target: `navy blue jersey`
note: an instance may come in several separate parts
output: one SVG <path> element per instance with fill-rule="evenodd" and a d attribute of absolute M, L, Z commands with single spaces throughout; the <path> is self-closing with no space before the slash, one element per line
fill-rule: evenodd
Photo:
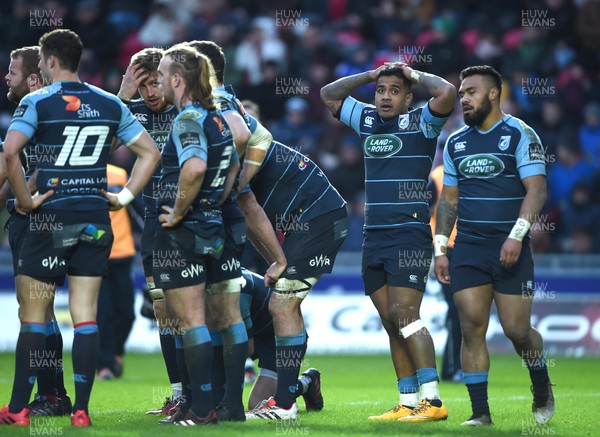
<path fill-rule="evenodd" d="M 250 187 L 275 229 L 285 229 L 287 223 L 292 221 L 305 223 L 312 219 L 344 207 L 345 201 L 318 166 L 306 156 L 291 148 L 274 140 L 269 149 L 260 169 L 250 183 Z"/>
<path fill-rule="evenodd" d="M 149 134 L 154 141 L 161 153 L 163 149 L 170 131 L 174 120 L 178 113 L 177 109 L 174 105 L 162 112 L 153 112 L 145 103 L 143 99 L 135 99 L 130 102 L 129 108 L 135 118 L 139 121 Z M 156 206 L 157 202 L 157 190 L 161 174 L 161 166 L 158 165 L 150 181 L 144 188 L 142 192 L 142 199 L 145 210 L 146 218 L 154 218 L 157 214 Z"/>
<path fill-rule="evenodd" d="M 273 320 L 268 308 L 269 300 L 273 289 L 265 287 L 262 277 L 243 268 L 242 269 L 242 275 L 245 280 L 245 284 L 240 295 L 240 303 L 241 315 L 247 330 L 252 329 L 254 336 L 269 335 L 274 336 Z"/>
<path fill-rule="evenodd" d="M 38 154 L 37 159 L 38 175 L 36 181 L 38 192 L 43 193 L 51 189 L 56 193 L 42 204 L 41 209 L 64 209 L 81 211 L 90 210 L 108 210 L 108 202 L 101 192 L 107 185 L 106 166 L 111 143 L 114 136 L 127 146 L 135 142 L 143 132 L 143 127 L 132 115 L 125 105 L 115 96 L 89 84 L 77 82 L 58 82 L 27 95 L 23 98 L 15 112 L 9 130 L 17 130 L 31 139 L 35 136 Z"/>
<path fill-rule="evenodd" d="M 348 96 L 344 101 L 341 109 L 340 120 L 355 130 L 362 140 L 365 159 L 365 229 L 378 229 L 393 228 L 409 225 L 419 225 L 428 224 L 430 218 L 427 185 L 436 149 L 436 139 L 447 119 L 438 117 L 432 115 L 427 105 L 385 121 L 379 116 L 374 106 L 360 102 Z"/>
<path fill-rule="evenodd" d="M 481 132 L 477 128 L 466 126 L 450 135 L 444 150 L 444 185 L 459 187 L 457 234 L 457 242 L 463 237 L 486 238 L 507 238 L 519 215 L 521 206 L 526 193 L 522 181 L 527 177 L 537 175 L 545 175 L 544 151 L 539 138 L 533 129 L 517 118 L 507 115 L 486 132 Z"/>
<path fill-rule="evenodd" d="M 192 208 L 183 219 L 183 225 L 203 237 L 209 238 L 219 229 L 222 223 L 222 217 L 219 203 L 224 189 L 224 185 L 231 162 L 235 149 L 231 132 L 220 111 L 216 110 L 208 111 L 199 106 L 188 103 L 177 116 L 162 152 L 162 167 L 157 204 L 158 210 L 162 211 L 162 206 L 174 206 L 177 195 L 180 171 L 186 161 L 191 158 L 196 157 L 207 162 L 207 169 L 199 193 L 191 204 Z"/>
<path fill-rule="evenodd" d="M 35 170 L 37 163 L 37 147 L 31 140 L 25 147 L 25 148 L 19 155 L 22 167 L 25 174 L 26 181 L 27 179 L 28 181 L 32 174 Z M 15 200 L 14 195 L 11 190 L 6 203 L 7 211 L 12 215 L 15 211 L 14 206 Z M 0 140 L 0 152 L 4 153 L 3 152 L 3 143 L 1 138 Z"/>

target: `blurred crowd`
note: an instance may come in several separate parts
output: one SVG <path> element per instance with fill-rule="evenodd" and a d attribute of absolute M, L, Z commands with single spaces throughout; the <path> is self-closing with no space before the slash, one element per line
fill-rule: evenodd
<path fill-rule="evenodd" d="M 439 75 L 458 86 L 458 72 L 468 65 L 489 64 L 504 76 L 503 110 L 522 119 L 537 131 L 546 150 L 549 191 L 548 203 L 532 229 L 532 242 L 536 253 L 600 253 L 600 72 L 600 2 L 596 0 L 509 0 L 485 2 L 473 0 L 286 0 L 102 0 L 13 0 L 0 4 L 0 63 L 4 77 L 12 48 L 36 44 L 40 34 L 57 27 L 70 28 L 81 36 L 85 49 L 80 70 L 82 80 L 116 93 L 132 54 L 147 46 L 167 47 L 183 40 L 211 39 L 223 47 L 227 61 L 226 83 L 233 84 L 240 99 L 248 99 L 258 103 L 262 120 L 277 140 L 306 154 L 319 164 L 350 205 L 351 229 L 344 250 L 360 250 L 362 240 L 363 174 L 362 152 L 357 136 L 330 115 L 318 97 L 321 86 L 335 79 L 377 67 L 386 61 L 402 59 L 414 68 Z M 441 163 L 441 150 L 449 133 L 462 126 L 462 114 L 458 105 L 439 139 L 436 164 Z M 4 135 L 15 106 L 0 98 L 0 135 Z M 354 96 L 360 100 L 373 102 L 374 86 L 364 86 Z M 421 106 L 428 97 L 415 87 L 414 103 Z M 128 162 L 116 162 L 127 168 Z"/>

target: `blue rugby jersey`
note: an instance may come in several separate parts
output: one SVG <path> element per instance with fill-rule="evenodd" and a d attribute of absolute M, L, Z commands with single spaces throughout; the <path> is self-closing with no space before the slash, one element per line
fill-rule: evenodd
<path fill-rule="evenodd" d="M 250 187 L 275 229 L 285 229 L 287 222 L 306 222 L 320 216 L 344 207 L 345 201 L 328 179 L 321 169 L 309 158 L 297 151 L 277 141 L 273 141 L 269 149 L 260 169 L 250 183 Z"/>
<path fill-rule="evenodd" d="M 154 112 L 145 104 L 144 100 L 140 98 L 131 101 L 128 106 L 135 118 L 139 121 L 149 134 L 154 141 L 161 153 L 163 149 L 170 131 L 174 120 L 178 113 L 176 106 L 171 106 L 168 110 L 161 112 Z M 145 210 L 146 219 L 150 219 L 156 217 L 157 213 L 156 207 L 157 199 L 157 192 L 161 174 L 161 167 L 159 163 L 151 179 L 142 191 L 142 199 Z"/>
<path fill-rule="evenodd" d="M 522 180 L 530 176 L 545 175 L 544 151 L 539 138 L 534 130 L 518 118 L 507 115 L 486 132 L 481 132 L 477 128 L 466 126 L 450 135 L 444 150 L 444 185 L 459 187 L 457 232 L 457 242 L 463 237 L 486 238 L 507 238 L 514 224 L 519 217 L 521 205 L 526 193 Z"/>
<path fill-rule="evenodd" d="M 361 138 L 365 160 L 365 229 L 378 229 L 395 228 L 408 225 L 421 225 L 428 224 L 430 219 L 427 185 L 436 149 L 436 140 L 447 119 L 432 115 L 427 104 L 391 119 L 385 120 L 378 115 L 375 106 L 358 101 L 350 96 L 343 101 L 340 114 L 340 121 L 354 129 Z"/>
<path fill-rule="evenodd" d="M 219 203 L 224 189 L 225 180 L 232 160 L 237 160 L 232 134 L 220 111 L 216 110 L 208 111 L 201 107 L 188 103 L 177 116 L 162 152 L 162 169 L 157 202 L 158 212 L 162 213 L 162 206 L 174 206 L 177 194 L 180 171 L 186 161 L 193 157 L 197 157 L 207 162 L 207 169 L 199 193 L 191 204 L 192 208 L 183 219 L 183 225 L 203 237 L 209 238 L 219 229 L 222 223 L 222 217 Z"/>
<path fill-rule="evenodd" d="M 77 82 L 58 82 L 27 95 L 21 101 L 14 114 L 9 130 L 17 130 L 31 139 L 35 136 L 38 175 L 36 181 L 38 192 L 43 193 L 51 189 L 56 193 L 42 204 L 41 209 L 95 210 L 108 209 L 108 202 L 100 191 L 107 188 L 106 165 L 111 143 L 114 136 L 127 146 L 136 141 L 143 132 L 143 127 L 132 115 L 125 105 L 115 96 L 89 84 Z"/>

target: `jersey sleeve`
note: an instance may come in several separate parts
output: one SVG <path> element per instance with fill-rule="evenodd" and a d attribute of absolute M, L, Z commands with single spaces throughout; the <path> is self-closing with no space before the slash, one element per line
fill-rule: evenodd
<path fill-rule="evenodd" d="M 539 137 L 535 131 L 524 122 L 519 121 L 521 134 L 521 138 L 516 148 L 515 154 L 518 171 L 521 179 L 536 175 L 546 175 L 544 150 Z"/>
<path fill-rule="evenodd" d="M 129 108 L 119 101 L 121 112 L 121 116 L 116 135 L 119 141 L 123 144 L 128 147 L 137 141 L 144 131 L 144 128 L 138 120 L 133 115 Z"/>
<path fill-rule="evenodd" d="M 340 121 L 350 127 L 360 135 L 360 121 L 364 108 L 368 105 L 364 103 L 359 101 L 348 95 L 344 101 L 341 108 L 340 115 Z"/>
<path fill-rule="evenodd" d="M 257 120 L 254 117 L 247 113 L 245 113 L 244 116 L 245 120 L 246 119 L 248 127 L 252 135 L 256 130 L 258 125 L 258 124 Z"/>
<path fill-rule="evenodd" d="M 449 141 L 446 141 L 443 153 L 443 159 L 444 171 L 443 184 L 447 186 L 458 186 L 458 180 L 456 168 L 452 159 L 450 156 L 448 148 L 449 146 Z"/>
<path fill-rule="evenodd" d="M 183 166 L 184 162 L 193 157 L 197 157 L 207 162 L 208 145 L 207 140 L 202 127 L 197 121 L 188 119 L 178 119 L 173 125 L 172 138 L 176 147 L 180 167 Z"/>
<path fill-rule="evenodd" d="M 434 138 L 438 137 L 442 129 L 449 117 L 440 117 L 432 115 L 428 102 L 423 108 L 421 113 L 420 124 L 419 126 L 421 131 L 426 138 Z"/>
<path fill-rule="evenodd" d="M 8 130 L 15 130 L 21 132 L 30 139 L 33 137 L 38 126 L 38 116 L 36 107 L 30 95 L 28 95 L 22 99 L 19 105 L 14 112 L 12 120 Z"/>

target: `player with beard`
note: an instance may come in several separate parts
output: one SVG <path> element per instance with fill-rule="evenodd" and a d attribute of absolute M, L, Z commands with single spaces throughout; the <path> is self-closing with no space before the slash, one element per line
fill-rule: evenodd
<path fill-rule="evenodd" d="M 45 356 L 56 358 L 48 361 L 40 367 L 37 380 L 38 390 L 34 397 L 34 401 L 29 404 L 30 416 L 56 416 L 69 415 L 71 411 L 71 399 L 67 396 L 64 384 L 62 361 L 63 342 L 59 325 L 54 314 L 54 306 L 52 302 L 48 308 L 45 325 L 46 332 L 45 343 Z M 5 78 L 9 89 L 7 97 L 11 102 L 17 104 L 29 93 L 41 88 L 43 84 L 41 73 L 37 65 L 39 60 L 39 46 L 20 48 L 12 51 L 10 55 L 11 59 L 8 72 Z M 3 187 L 0 196 L 2 206 L 6 202 L 10 217 L 7 223 L 9 234 L 9 238 L 13 259 L 13 268 L 15 276 L 17 275 L 17 261 L 29 223 L 29 217 L 15 212 L 14 199 L 10 193 L 10 188 L 7 181 Z M 38 162 L 36 145 L 31 141 L 21 155 L 28 184 L 32 192 L 36 192 L 35 183 L 35 172 Z M 48 290 L 49 294 L 55 295 L 55 286 L 50 286 Z"/>
<path fill-rule="evenodd" d="M 459 94 L 466 126 L 449 136 L 444 151 L 444 183 L 436 211 L 437 221 L 434 241 L 436 277 L 443 284 L 450 284 L 459 314 L 462 330 L 461 363 L 472 406 L 472 416 L 462 425 L 483 426 L 492 424 L 488 400 L 488 378 L 490 362 L 486 339 L 492 301 L 496 304 L 501 326 L 529 371 L 532 384 L 533 399 L 532 412 L 537 424 L 545 424 L 552 418 L 555 408 L 542 337 L 531 325 L 534 275 L 528 232 L 544 204 L 547 196 L 544 152 L 538 135 L 524 121 L 502 112 L 500 105 L 502 85 L 500 74 L 490 66 L 471 66 L 461 72 Z M 457 217 L 457 234 L 451 261 L 445 255 L 449 237 Z"/>
<path fill-rule="evenodd" d="M 376 69 L 337 80 L 321 89 L 322 99 L 334 116 L 354 129 L 361 136 L 365 157 L 365 227 L 362 257 L 362 274 L 366 293 L 371 299 L 379 314 L 389 338 L 392 359 L 396 372 L 400 403 L 380 416 L 371 416 L 370 420 L 397 420 L 414 422 L 444 420 L 448 415 L 446 408 L 440 399 L 433 341 L 428 330 L 420 318 L 420 308 L 432 254 L 432 238 L 429 223 L 429 194 L 427 187 L 438 136 L 453 108 L 456 95 L 455 87 L 440 77 L 415 70 L 402 63 L 398 62 L 384 65 Z M 349 96 L 355 89 L 371 82 L 376 82 L 375 106 L 360 102 Z M 421 84 L 432 97 L 423 107 L 409 109 L 412 99 L 412 84 Z"/>
<path fill-rule="evenodd" d="M 158 48 L 146 48 L 133 55 L 126 71 L 119 91 L 117 95 L 129 108 L 132 113 L 151 135 L 161 154 L 174 120 L 178 113 L 177 107 L 166 102 L 158 82 L 158 66 L 164 51 Z M 167 414 L 175 405 L 182 392 L 180 379 L 175 358 L 175 339 L 169 322 L 170 318 L 166 312 L 163 290 L 156 286 L 152 271 L 153 263 L 154 236 L 158 223 L 157 201 L 158 185 L 161 173 L 160 164 L 155 171 L 150 182 L 142 191 L 142 199 L 145 211 L 141 242 L 141 256 L 148 292 L 153 301 L 154 313 L 158 323 L 161 349 L 172 389 L 172 397 L 168 397 L 161 408 L 148 411 L 147 414 Z M 137 92 L 142 98 L 131 100 Z"/>

